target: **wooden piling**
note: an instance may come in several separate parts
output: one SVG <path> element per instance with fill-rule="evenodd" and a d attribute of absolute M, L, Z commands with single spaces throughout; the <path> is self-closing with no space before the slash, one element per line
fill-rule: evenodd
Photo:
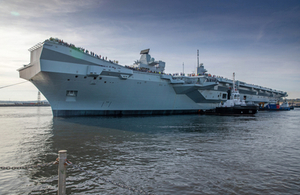
<path fill-rule="evenodd" d="M 66 195 L 66 167 L 65 163 L 67 158 L 67 150 L 60 150 L 58 155 L 59 159 L 58 174 L 58 195 Z"/>

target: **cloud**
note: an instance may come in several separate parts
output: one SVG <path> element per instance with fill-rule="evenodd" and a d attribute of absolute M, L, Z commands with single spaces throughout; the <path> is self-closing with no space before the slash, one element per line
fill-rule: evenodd
<path fill-rule="evenodd" d="M 275 1 L 245 1 L 241 2 L 231 1 L 180 1 L 136 1 L 130 0 L 126 1 L 116 0 L 112 1 L 74 0 L 61 1 L 57 0 L 41 1 L 37 0 L 27 1 L 6 0 L 0 2 L 0 36 L 2 43 L 0 49 L 0 69 L 6 78 L 0 76 L 1 83 L 12 82 L 6 76 L 10 75 L 19 82 L 18 74 L 16 69 L 29 62 L 29 55 L 28 48 L 50 37 L 57 37 L 114 60 L 118 60 L 122 64 L 130 65 L 138 58 L 141 49 L 151 48 L 150 53 L 155 59 L 166 61 L 166 73 L 182 72 L 182 65 L 184 61 L 186 73 L 194 71 L 196 64 L 196 50 L 200 48 L 200 58 L 210 73 L 231 78 L 232 72 L 236 72 L 240 80 L 283 90 L 295 85 L 300 80 L 290 79 L 299 77 L 300 25 L 299 27 L 300 13 L 299 3 L 292 1 L 287 2 Z M 278 78 L 288 78 L 279 81 Z"/>

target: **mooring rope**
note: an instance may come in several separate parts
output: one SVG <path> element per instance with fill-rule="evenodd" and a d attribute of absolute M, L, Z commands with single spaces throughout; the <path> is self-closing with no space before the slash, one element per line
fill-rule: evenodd
<path fill-rule="evenodd" d="M 29 81 L 24 81 L 22 82 L 21 82 L 9 85 L 0 87 L 0 89 L 12 86 L 20 84 L 27 82 Z"/>

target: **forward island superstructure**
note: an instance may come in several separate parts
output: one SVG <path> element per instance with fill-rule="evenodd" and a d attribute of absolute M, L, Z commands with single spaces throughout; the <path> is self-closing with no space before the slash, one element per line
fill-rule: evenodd
<path fill-rule="evenodd" d="M 31 52 L 30 63 L 18 69 L 21 78 L 31 81 L 47 99 L 51 106 L 54 116 L 106 115 L 174 114 L 179 114 L 196 113 L 202 110 L 207 110 L 216 108 L 221 101 L 226 101 L 230 95 L 230 90 L 232 86 L 232 80 L 207 74 L 202 63 L 197 65 L 197 74 L 188 75 L 182 74 L 164 74 L 165 62 L 156 60 L 149 55 L 150 49 L 145 49 L 140 52 L 141 57 L 133 65 L 127 66 L 118 65 L 118 61 L 112 61 L 94 53 L 74 45 L 63 42 L 62 40 L 50 38 L 50 39 L 36 45 L 28 50 Z M 236 84 L 240 92 L 241 96 L 246 102 L 261 103 L 266 103 L 288 96 L 285 92 L 237 81 Z"/>

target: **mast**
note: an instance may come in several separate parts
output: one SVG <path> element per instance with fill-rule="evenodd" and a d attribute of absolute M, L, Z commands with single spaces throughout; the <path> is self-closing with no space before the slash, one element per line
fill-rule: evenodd
<path fill-rule="evenodd" d="M 233 92 L 235 92 L 235 72 L 233 72 Z"/>
<path fill-rule="evenodd" d="M 199 66 L 199 50 L 197 50 L 197 69 Z"/>

